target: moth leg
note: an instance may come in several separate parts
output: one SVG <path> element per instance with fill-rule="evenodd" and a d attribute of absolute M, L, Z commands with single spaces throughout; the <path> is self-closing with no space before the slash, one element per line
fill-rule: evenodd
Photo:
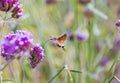
<path fill-rule="evenodd" d="M 65 51 L 65 47 L 63 46 L 61 46 L 64 51 Z"/>

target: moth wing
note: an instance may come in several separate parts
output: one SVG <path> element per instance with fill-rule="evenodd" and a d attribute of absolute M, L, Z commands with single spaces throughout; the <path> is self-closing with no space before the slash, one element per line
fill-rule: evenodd
<path fill-rule="evenodd" d="M 63 35 L 57 38 L 58 45 L 62 46 L 61 45 L 63 44 L 67 37 L 67 34 L 63 34 Z"/>

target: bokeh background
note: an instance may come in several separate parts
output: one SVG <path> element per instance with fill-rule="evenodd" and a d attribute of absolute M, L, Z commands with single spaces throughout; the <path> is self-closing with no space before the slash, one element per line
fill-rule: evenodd
<path fill-rule="evenodd" d="M 32 69 L 29 64 L 29 63 L 25 57 L 19 60 L 14 60 L 1 72 L 1 76 L 2 80 L 1 83 L 120 83 L 119 79 L 120 79 L 119 55 L 120 46 L 119 41 L 120 43 L 120 36 L 119 27 L 115 26 L 116 21 L 120 19 L 120 0 L 21 0 L 23 11 L 23 16 L 18 19 L 2 20 L 1 18 L 0 25 L 0 37 L 3 38 L 7 34 L 12 31 L 16 32 L 16 30 L 25 30 L 31 32 L 33 35 L 35 42 L 41 45 L 44 49 L 45 58 L 36 68 Z M 67 38 L 64 43 L 65 47 L 65 51 L 61 48 L 53 44 L 48 38 L 53 37 L 59 38 L 58 37 L 65 33 L 67 34 Z M 6 63 L 2 57 L 0 57 L 0 64 L 2 65 Z M 5 15 L 1 10 L 0 14 L 4 16 Z"/>

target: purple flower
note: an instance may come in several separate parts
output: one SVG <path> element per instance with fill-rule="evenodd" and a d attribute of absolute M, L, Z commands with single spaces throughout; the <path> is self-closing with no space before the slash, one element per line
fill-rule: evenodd
<path fill-rule="evenodd" d="M 43 61 L 44 55 L 42 47 L 41 47 L 37 45 L 33 47 L 30 51 L 30 63 L 32 68 L 35 68 L 38 64 L 38 63 Z"/>
<path fill-rule="evenodd" d="M 109 59 L 107 57 L 103 57 L 101 60 L 101 65 L 104 66 L 109 62 Z"/>
<path fill-rule="evenodd" d="M 2 41 L 1 48 L 2 46 L 1 51 L 2 51 L 1 54 L 5 59 L 6 61 L 10 59 L 11 59 L 11 56 L 12 58 L 15 54 L 19 53 L 23 53 L 27 51 L 28 49 L 32 47 L 34 43 L 33 42 L 32 34 L 26 31 L 20 30 L 19 30 L 15 33 L 12 32 L 3 38 Z"/>
<path fill-rule="evenodd" d="M 70 31 L 67 32 L 68 38 L 72 41 L 74 38 L 74 36 L 72 32 Z"/>
<path fill-rule="evenodd" d="M 14 54 L 15 52 L 15 48 L 12 48 L 16 45 L 14 44 L 15 34 L 13 33 L 8 34 L 10 35 L 5 36 L 2 42 L 2 46 L 4 51 L 9 54 Z"/>
<path fill-rule="evenodd" d="M 2 41 L 0 51 L 1 54 L 0 55 L 3 56 L 6 61 L 7 61 L 13 58 L 18 58 L 18 59 L 22 57 L 22 56 L 27 54 L 29 59 L 30 59 L 30 63 L 33 69 L 34 68 L 36 67 L 38 63 L 43 61 L 44 55 L 42 47 L 39 46 L 34 44 L 32 34 L 29 32 L 21 30 L 17 30 L 19 31 L 16 31 L 16 33 L 12 32 L 10 33 L 2 39 Z"/>
<path fill-rule="evenodd" d="M 16 39 L 15 43 L 19 48 L 19 50 L 25 51 L 32 46 L 33 46 L 34 42 L 33 44 L 33 39 L 32 34 L 26 31 L 20 30 L 19 29 L 16 33 Z"/>
<path fill-rule="evenodd" d="M 49 4 L 57 2 L 57 0 L 46 0 L 46 3 Z"/>
<path fill-rule="evenodd" d="M 77 37 L 79 41 L 84 41 L 88 39 L 89 38 L 89 34 L 85 32 L 79 32 L 78 34 L 77 32 Z"/>
<path fill-rule="evenodd" d="M 13 4 L 12 16 L 14 18 L 18 18 L 22 16 L 22 11 L 24 10 L 21 9 L 22 5 L 23 4 L 17 3 L 14 5 Z"/>
<path fill-rule="evenodd" d="M 0 10 L 3 11 L 8 12 L 9 10 L 12 14 L 12 17 L 15 18 L 20 18 L 18 17 L 22 16 L 22 9 L 21 8 L 22 4 L 20 4 L 19 0 L 0 0 Z"/>
<path fill-rule="evenodd" d="M 120 25 L 120 20 L 116 21 L 116 26 L 119 27 Z"/>
<path fill-rule="evenodd" d="M 85 4 L 90 3 L 92 1 L 90 0 L 78 0 L 78 3 Z"/>

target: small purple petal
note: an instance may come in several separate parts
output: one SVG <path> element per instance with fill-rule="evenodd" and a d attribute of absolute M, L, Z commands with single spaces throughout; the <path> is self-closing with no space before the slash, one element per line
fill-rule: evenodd
<path fill-rule="evenodd" d="M 72 40 L 74 39 L 74 36 L 72 32 L 70 31 L 68 31 L 67 34 L 69 39 Z"/>
<path fill-rule="evenodd" d="M 107 57 L 103 57 L 101 60 L 101 65 L 104 66 L 109 62 L 109 59 Z"/>
<path fill-rule="evenodd" d="M 116 26 L 119 27 L 120 25 L 120 20 L 116 21 Z"/>
<path fill-rule="evenodd" d="M 77 37 L 79 41 L 83 41 L 88 39 L 89 37 L 88 33 L 84 32 L 81 32 L 77 34 Z"/>

